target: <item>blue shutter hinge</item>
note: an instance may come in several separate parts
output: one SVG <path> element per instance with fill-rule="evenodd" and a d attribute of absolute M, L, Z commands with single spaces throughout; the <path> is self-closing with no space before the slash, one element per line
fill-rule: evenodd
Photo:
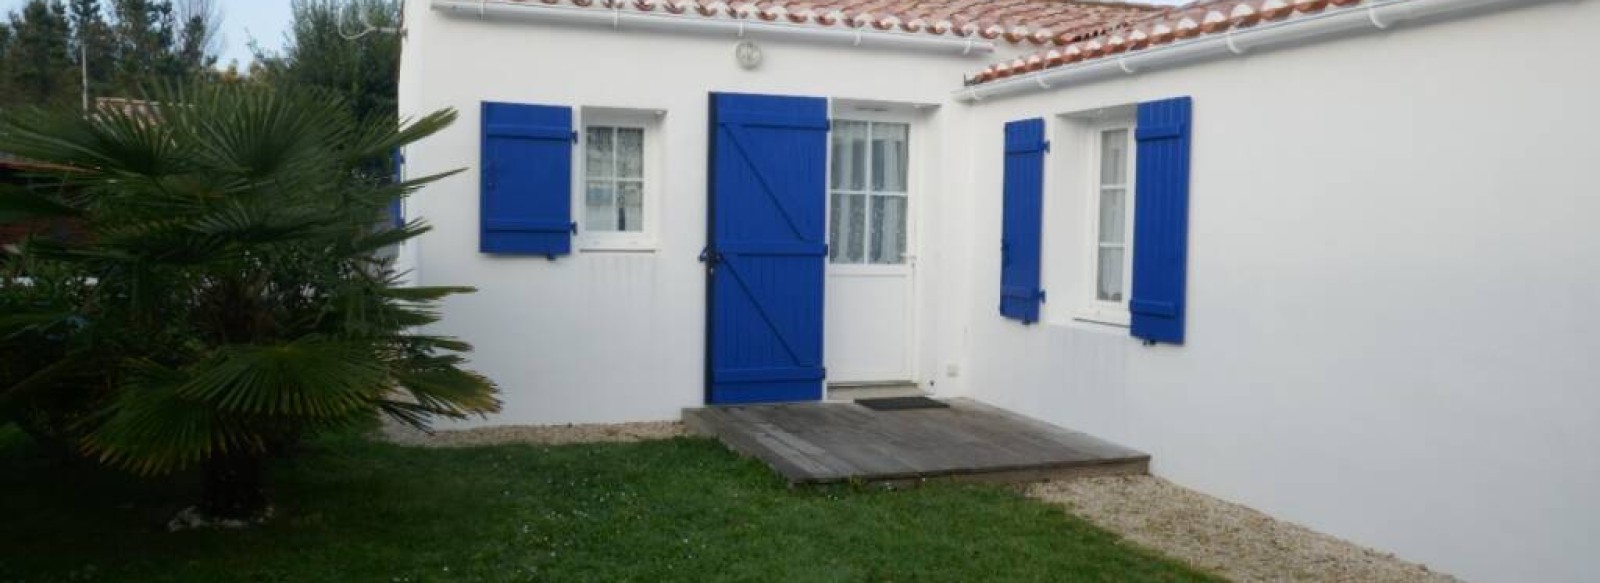
<path fill-rule="evenodd" d="M 1047 153 L 1051 152 L 1051 143 L 1049 140 L 1045 140 L 1042 144 L 1043 151 Z"/>
<path fill-rule="evenodd" d="M 1045 290 L 1041 289 L 1038 292 L 1038 298 L 1041 303 L 1046 302 L 1047 295 Z"/>
<path fill-rule="evenodd" d="M 578 224 L 575 222 L 571 222 L 569 226 L 570 228 L 571 234 L 576 235 L 578 232 Z"/>
<path fill-rule="evenodd" d="M 571 132 L 571 142 L 576 145 L 579 141 L 579 133 L 575 130 Z"/>

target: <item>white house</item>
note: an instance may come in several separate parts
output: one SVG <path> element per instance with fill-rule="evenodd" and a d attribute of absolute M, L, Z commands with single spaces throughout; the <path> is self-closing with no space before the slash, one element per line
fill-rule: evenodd
<path fill-rule="evenodd" d="M 1600 309 L 1600 140 L 1600 5 L 1589 1 L 1467 0 L 1222 0 L 1172 8 L 1056 0 L 722 4 L 675 0 L 407 0 L 400 102 L 406 116 L 455 107 L 459 124 L 406 152 L 408 175 L 468 169 L 413 196 L 404 211 L 437 229 L 401 252 L 418 283 L 475 285 L 480 293 L 451 300 L 439 330 L 475 343 L 474 366 L 501 384 L 506 410 L 486 422 L 527 424 L 675 419 L 682 408 L 724 403 L 827 399 L 830 386 L 906 383 L 939 397 L 967 396 L 1145 450 L 1163 478 L 1477 581 L 1579 581 L 1600 578 Z"/>

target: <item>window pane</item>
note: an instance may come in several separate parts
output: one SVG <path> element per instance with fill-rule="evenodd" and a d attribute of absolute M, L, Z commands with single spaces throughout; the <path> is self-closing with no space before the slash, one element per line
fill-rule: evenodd
<path fill-rule="evenodd" d="M 1101 185 L 1121 185 L 1126 184 L 1127 154 L 1128 131 L 1123 129 L 1105 131 L 1101 135 Z"/>
<path fill-rule="evenodd" d="M 614 184 L 608 181 L 589 181 L 586 189 L 584 223 L 586 229 L 592 231 L 616 231 L 618 223 Z"/>
<path fill-rule="evenodd" d="M 585 169 L 587 178 L 611 178 L 613 174 L 614 147 L 613 142 L 614 133 L 612 128 L 595 126 L 587 128 Z"/>
<path fill-rule="evenodd" d="M 1099 241 L 1103 243 L 1115 243 L 1119 244 L 1125 242 L 1126 210 L 1126 190 L 1122 188 L 1103 188 L 1100 195 L 1099 210 Z"/>
<path fill-rule="evenodd" d="M 643 230 L 643 183 L 636 181 L 622 181 L 617 184 L 618 231 L 638 232 Z"/>
<path fill-rule="evenodd" d="M 832 161 L 831 166 L 832 188 L 847 190 L 864 190 L 866 181 L 866 144 L 868 136 L 868 124 L 864 122 L 845 121 L 840 120 L 835 122 L 832 133 Z"/>
<path fill-rule="evenodd" d="M 872 201 L 872 210 L 871 214 L 872 228 L 870 262 L 880 264 L 904 264 L 904 254 L 906 247 L 906 211 L 907 199 L 903 196 L 873 196 Z"/>
<path fill-rule="evenodd" d="M 835 192 L 832 197 L 832 204 L 830 226 L 830 260 L 834 263 L 862 263 L 864 258 L 866 195 L 844 194 Z"/>
<path fill-rule="evenodd" d="M 872 190 L 882 192 L 905 192 L 908 160 L 908 125 L 896 123 L 877 123 L 872 125 Z"/>
<path fill-rule="evenodd" d="M 1100 247 L 1098 257 L 1097 282 L 1097 299 L 1110 302 L 1122 302 L 1124 293 L 1123 286 L 1123 257 L 1124 249 L 1120 247 Z"/>
<path fill-rule="evenodd" d="M 643 130 L 639 128 L 619 128 L 616 135 L 617 161 L 618 178 L 641 178 L 643 174 Z"/>

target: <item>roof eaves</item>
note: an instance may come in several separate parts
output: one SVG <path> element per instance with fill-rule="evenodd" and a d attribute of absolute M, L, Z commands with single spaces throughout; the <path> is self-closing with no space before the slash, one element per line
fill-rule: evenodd
<path fill-rule="evenodd" d="M 475 5 L 508 5 L 560 7 L 718 19 L 746 20 L 885 32 L 925 33 L 930 35 L 1001 40 L 1014 44 L 1063 44 L 1070 41 L 1059 31 L 1092 28 L 1160 12 L 1162 8 L 1154 5 L 1128 2 L 1098 2 L 1083 0 L 1017 0 L 1002 2 L 966 0 L 895 1 L 873 0 L 820 0 L 815 2 L 691 0 L 476 0 Z"/>

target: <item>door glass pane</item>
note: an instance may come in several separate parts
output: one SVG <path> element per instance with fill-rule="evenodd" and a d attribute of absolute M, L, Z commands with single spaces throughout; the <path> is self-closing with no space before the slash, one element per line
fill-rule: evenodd
<path fill-rule="evenodd" d="M 1101 170 L 1100 176 L 1102 185 L 1122 185 L 1126 184 L 1128 133 L 1126 129 L 1107 130 L 1101 134 Z"/>
<path fill-rule="evenodd" d="M 606 127 L 589 127 L 586 132 L 586 149 L 585 166 L 586 176 L 590 178 L 611 178 L 613 174 L 614 147 L 613 140 L 614 134 L 612 128 Z"/>
<path fill-rule="evenodd" d="M 830 258 L 833 263 L 862 263 L 864 255 L 865 229 L 866 195 L 854 194 L 834 193 L 832 197 L 830 245 Z"/>
<path fill-rule="evenodd" d="M 873 196 L 871 217 L 872 229 L 870 261 L 877 264 L 903 264 L 906 245 L 906 198 L 902 196 Z"/>
<path fill-rule="evenodd" d="M 617 185 L 617 201 L 618 231 L 638 232 L 643 230 L 643 183 L 636 181 L 620 181 Z"/>
<path fill-rule="evenodd" d="M 831 180 L 833 189 L 844 190 L 864 190 L 866 185 L 866 163 L 868 131 L 868 124 L 864 122 L 837 120 L 832 131 L 832 143 Z"/>
<path fill-rule="evenodd" d="M 1126 191 L 1122 188 L 1103 188 L 1100 195 L 1099 214 L 1099 241 L 1103 243 L 1125 243 L 1126 211 Z"/>
<path fill-rule="evenodd" d="M 616 136 L 617 162 L 617 172 L 619 178 L 641 178 L 643 162 L 643 130 L 639 128 L 618 128 Z"/>
<path fill-rule="evenodd" d="M 1124 249 L 1120 247 L 1100 247 L 1098 256 L 1097 279 L 1097 299 L 1110 302 L 1121 302 L 1123 298 L 1123 257 Z"/>
<path fill-rule="evenodd" d="M 593 231 L 612 231 L 616 229 L 617 223 L 614 184 L 609 181 L 596 181 L 590 180 L 587 185 L 585 200 L 585 229 Z"/>
<path fill-rule="evenodd" d="M 897 123 L 876 123 L 871 126 L 872 136 L 872 190 L 876 192 L 905 192 L 908 156 L 908 125 Z"/>

